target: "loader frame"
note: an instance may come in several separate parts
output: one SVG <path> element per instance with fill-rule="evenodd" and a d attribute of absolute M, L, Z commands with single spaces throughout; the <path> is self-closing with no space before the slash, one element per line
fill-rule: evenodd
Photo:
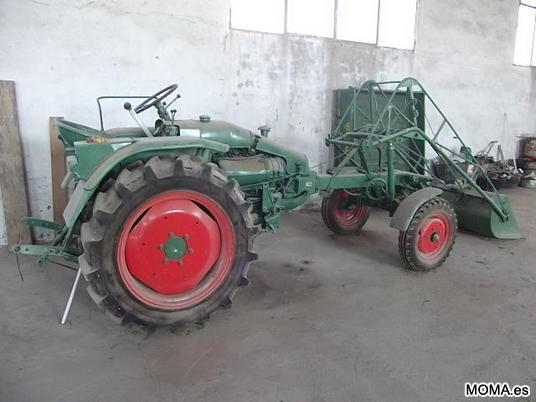
<path fill-rule="evenodd" d="M 353 89 L 353 98 L 331 135 L 326 140 L 326 144 L 336 149 L 335 155 L 343 160 L 336 161 L 326 175 L 319 176 L 317 186 L 320 191 L 331 191 L 335 189 L 357 190 L 361 201 L 368 205 L 388 210 L 393 214 L 411 193 L 427 187 L 435 187 L 457 206 L 457 211 L 462 217 L 459 224 L 467 229 L 489 236 L 504 238 L 519 238 L 520 236 L 511 208 L 506 197 L 499 194 L 472 153 L 452 124 L 420 83 L 415 78 L 406 78 L 400 81 L 377 82 L 370 80 Z M 431 168 L 426 152 L 415 152 L 420 146 L 408 147 L 408 139 L 411 143 L 424 142 L 438 159 L 443 162 L 453 179 L 449 184 L 437 176 Z M 468 198 L 491 209 L 491 226 L 480 217 L 472 218 Z M 437 118 L 436 125 L 425 115 L 427 132 L 418 126 L 419 110 L 424 110 L 423 100 Z M 376 166 L 371 166 L 365 155 L 369 150 L 376 150 L 379 154 Z M 410 209 L 398 230 L 404 230 L 419 204 L 414 202 L 416 208 Z M 484 191 L 475 181 L 479 177 L 488 182 L 490 191 Z M 394 98 L 404 94 L 405 101 L 403 109 L 396 105 Z M 395 166 L 395 157 L 400 164 L 403 168 Z M 444 141 L 448 135 L 449 146 Z M 426 201 L 425 196 L 419 201 Z M 363 96 L 368 100 L 363 102 Z"/>

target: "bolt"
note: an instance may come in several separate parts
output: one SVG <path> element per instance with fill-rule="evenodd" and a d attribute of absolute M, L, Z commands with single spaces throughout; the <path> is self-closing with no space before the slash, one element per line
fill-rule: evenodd
<path fill-rule="evenodd" d="M 162 244 L 158 245 L 158 250 L 159 248 L 162 252 L 164 250 L 164 246 L 165 245 Z"/>
<path fill-rule="evenodd" d="M 192 254 L 194 252 L 193 248 L 189 248 L 188 251 L 188 253 Z"/>
<path fill-rule="evenodd" d="M 189 234 L 184 234 L 183 238 L 184 240 L 188 240 L 190 238 Z"/>
<path fill-rule="evenodd" d="M 175 236 L 176 235 L 172 232 L 169 232 L 168 236 L 171 237 Z"/>
<path fill-rule="evenodd" d="M 184 263 L 183 259 L 179 259 L 178 262 L 179 265 L 182 266 L 184 265 Z"/>
<path fill-rule="evenodd" d="M 167 265 L 169 261 L 169 260 L 170 259 L 166 258 L 162 261 L 164 262 L 162 263 Z"/>

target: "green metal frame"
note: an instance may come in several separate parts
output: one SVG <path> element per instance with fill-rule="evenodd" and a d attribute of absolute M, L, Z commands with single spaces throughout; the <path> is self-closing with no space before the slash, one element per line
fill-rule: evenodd
<path fill-rule="evenodd" d="M 63 214 L 65 224 L 29 217 L 24 218 L 25 223 L 32 227 L 37 227 L 54 232 L 54 239 L 50 245 L 17 245 L 12 248 L 13 253 L 38 256 L 38 264 L 44 264 L 51 257 L 59 257 L 71 261 L 76 261 L 81 252 L 73 243 L 73 236 L 81 213 L 88 203 L 103 180 L 113 171 L 135 160 L 145 159 L 163 152 L 170 154 L 177 154 L 192 153 L 206 161 L 210 161 L 213 153 L 224 153 L 229 150 L 229 146 L 221 143 L 200 138 L 182 137 L 154 137 L 150 138 L 122 138 L 110 139 L 97 143 L 76 143 L 77 163 L 69 166 L 77 183 Z"/>
<path fill-rule="evenodd" d="M 400 81 L 389 81 L 383 82 L 367 81 L 354 91 L 354 96 L 347 109 L 341 117 L 334 131 L 326 140 L 326 144 L 336 147 L 340 150 L 341 161 L 336 163 L 328 174 L 331 178 L 320 177 L 318 183 L 319 190 L 329 191 L 336 188 L 359 190 L 361 202 L 393 212 L 409 194 L 427 186 L 434 186 L 445 192 L 456 194 L 451 199 L 458 201 L 466 197 L 477 197 L 487 205 L 505 226 L 503 232 L 507 238 L 518 238 L 520 235 L 507 198 L 500 195 L 449 120 L 421 84 L 415 78 L 406 78 Z M 426 152 L 416 152 L 417 146 L 412 149 L 406 145 L 408 141 L 423 141 L 445 165 L 455 180 L 449 184 L 436 177 L 428 163 Z M 425 101 L 442 120 L 435 130 L 426 116 L 419 116 L 419 109 L 423 110 Z M 380 153 L 377 165 L 371 167 L 364 155 L 373 148 Z M 347 121 L 348 115 L 361 116 L 363 124 L 359 125 L 354 122 L 350 130 L 345 129 L 343 122 Z M 456 152 L 442 143 L 447 131 L 450 136 L 449 142 L 458 144 L 461 152 Z M 491 191 L 483 191 L 476 182 L 477 176 L 487 180 Z M 468 218 L 463 221 L 468 230 L 485 226 Z M 394 98 L 404 94 L 406 101 L 403 109 L 394 104 Z M 369 100 L 367 108 L 363 108 L 358 101 L 365 94 Z M 395 168 L 395 156 L 406 167 L 402 171 Z M 424 118 L 427 124 L 428 133 L 419 126 L 419 120 Z M 481 232 L 484 234 L 497 236 L 500 230 Z M 371 188 L 381 196 L 371 196 Z M 404 122 L 405 128 L 399 129 L 400 121 Z M 469 166 L 470 170 L 462 169 L 461 164 Z M 356 172 L 348 174 L 349 167 Z"/>
<path fill-rule="evenodd" d="M 79 218 L 103 181 L 134 161 L 145 160 L 155 155 L 194 155 L 206 162 L 218 163 L 218 159 L 238 161 L 242 157 L 245 164 L 236 166 L 229 176 L 237 181 L 253 206 L 255 223 L 266 231 L 278 228 L 281 212 L 299 207 L 312 195 L 319 192 L 329 193 L 335 190 L 346 190 L 354 199 L 371 206 L 388 210 L 393 216 L 392 226 L 403 231 L 417 209 L 427 200 L 440 195 L 456 204 L 460 225 L 486 235 L 507 238 L 516 238 L 520 236 L 508 199 L 497 191 L 448 119 L 418 81 L 410 77 L 399 81 L 367 81 L 358 88 L 352 88 L 352 98 L 333 131 L 326 139 L 326 145 L 337 149 L 335 164 L 324 174 L 318 174 L 310 168 L 306 156 L 233 124 L 207 119 L 173 121 L 163 136 L 146 138 L 143 130 L 136 128 L 112 132 L 104 132 L 63 120 L 57 122 L 64 143 L 72 177 L 76 185 L 63 215 L 65 225 L 28 217 L 28 225 L 54 231 L 54 239 L 50 245 L 18 245 L 13 248 L 14 253 L 40 256 L 39 262 L 44 263 L 50 256 L 75 261 L 81 252 L 76 243 L 80 225 Z M 446 183 L 435 176 L 429 164 L 425 146 L 434 152 L 455 179 L 452 183 Z M 260 154 L 272 159 L 273 164 L 253 169 L 246 159 Z M 424 112 L 424 102 L 442 119 L 435 130 Z M 447 134 L 460 146 L 460 152 L 453 151 L 440 140 Z M 484 191 L 476 183 L 477 175 L 486 180 L 491 191 Z M 177 136 L 179 127 L 182 133 L 192 133 L 197 136 Z M 471 171 L 460 167 L 460 163 L 469 166 Z"/>
<path fill-rule="evenodd" d="M 189 151 L 209 162 L 213 153 L 224 153 L 229 150 L 229 146 L 213 141 L 200 138 L 182 137 L 154 137 L 150 138 L 141 138 L 128 142 L 121 139 L 117 139 L 102 143 L 104 156 L 98 157 L 95 152 L 79 154 L 79 165 L 88 165 L 83 168 L 79 167 L 74 169 L 77 173 L 91 171 L 88 175 L 79 175 L 80 179 L 64 211 L 63 216 L 67 226 L 74 225 L 83 209 L 105 177 L 113 171 L 135 160 L 146 159 L 152 156 L 164 153 L 171 154 L 183 154 Z"/>
<path fill-rule="evenodd" d="M 54 234 L 54 240 L 48 245 L 39 245 L 21 244 L 15 245 L 11 250 L 16 254 L 30 255 L 39 257 L 37 261 L 39 265 L 43 265 L 48 261 L 50 257 L 59 257 L 68 261 L 77 261 L 80 251 L 72 245 L 72 240 L 71 236 L 72 232 L 67 226 L 56 222 L 30 217 L 26 217 L 22 220 L 32 228 L 40 228 L 52 231 Z"/>

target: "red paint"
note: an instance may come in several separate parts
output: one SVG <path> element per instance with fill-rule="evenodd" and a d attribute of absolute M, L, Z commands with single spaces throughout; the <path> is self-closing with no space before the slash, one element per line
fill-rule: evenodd
<path fill-rule="evenodd" d="M 433 257 L 443 249 L 447 243 L 451 232 L 450 223 L 447 216 L 442 213 L 436 213 L 425 220 L 420 227 L 417 242 L 418 251 L 427 257 Z"/>
<path fill-rule="evenodd" d="M 366 206 L 361 204 L 351 205 L 349 209 L 346 206 L 349 202 L 350 195 L 343 191 L 339 191 L 337 196 L 335 210 L 335 214 L 338 220 L 341 225 L 346 225 L 351 226 L 358 222 L 366 212 Z"/>
<path fill-rule="evenodd" d="M 223 283 L 232 266 L 235 248 L 235 234 L 233 226 L 226 212 L 212 199 L 202 194 L 191 191 L 173 191 L 161 194 L 146 201 L 127 219 L 120 234 L 117 251 L 117 261 L 119 272 L 124 284 L 133 296 L 143 303 L 156 308 L 174 310 L 190 307 L 206 299 Z M 190 251 L 182 257 L 182 267 L 178 261 L 167 260 L 161 245 L 165 244 L 170 235 L 186 238 Z"/>

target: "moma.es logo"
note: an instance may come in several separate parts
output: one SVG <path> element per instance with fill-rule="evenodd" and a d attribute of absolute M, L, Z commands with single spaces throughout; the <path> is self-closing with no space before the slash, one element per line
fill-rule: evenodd
<path fill-rule="evenodd" d="M 526 397 L 530 396 L 530 387 L 527 385 L 511 385 L 507 383 L 478 382 L 470 383 L 466 382 L 465 385 L 465 397 Z"/>

